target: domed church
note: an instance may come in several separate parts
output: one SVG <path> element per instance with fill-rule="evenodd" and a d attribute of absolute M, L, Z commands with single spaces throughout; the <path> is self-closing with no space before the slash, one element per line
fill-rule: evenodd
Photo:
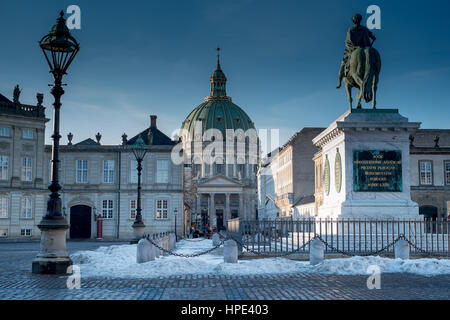
<path fill-rule="evenodd" d="M 259 141 L 254 123 L 242 108 L 232 102 L 226 91 L 227 78 L 221 68 L 219 53 L 217 59 L 217 66 L 210 79 L 211 88 L 210 95 L 205 98 L 203 102 L 190 113 L 182 124 L 181 135 L 185 160 L 184 181 L 184 192 L 185 214 L 190 223 L 200 228 L 209 225 L 212 229 L 221 230 L 225 229 L 227 220 L 237 218 L 248 220 L 257 218 L 257 184 L 256 175 L 259 158 Z"/>

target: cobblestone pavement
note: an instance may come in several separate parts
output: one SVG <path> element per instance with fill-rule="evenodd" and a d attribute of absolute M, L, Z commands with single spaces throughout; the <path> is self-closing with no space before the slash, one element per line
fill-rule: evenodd
<path fill-rule="evenodd" d="M 411 274 L 381 274 L 381 290 L 368 290 L 366 284 L 367 276 L 322 275 L 302 274 L 254 276 L 236 276 L 212 275 L 202 276 L 188 275 L 165 278 L 143 279 L 117 279 L 95 278 L 81 279 L 81 289 L 70 290 L 66 288 L 67 276 L 33 275 L 31 271 L 31 263 L 39 248 L 39 243 L 0 243 L 0 300 L 24 299 L 71 300 L 100 300 L 104 299 L 137 300 L 165 300 L 170 299 L 203 300 L 243 299 L 248 300 L 272 299 L 279 300 L 309 300 L 394 299 L 429 299 L 446 300 L 450 299 L 450 276 L 425 277 Z M 113 243 L 81 242 L 68 242 L 68 249 L 70 253 L 80 250 L 89 250 Z"/>

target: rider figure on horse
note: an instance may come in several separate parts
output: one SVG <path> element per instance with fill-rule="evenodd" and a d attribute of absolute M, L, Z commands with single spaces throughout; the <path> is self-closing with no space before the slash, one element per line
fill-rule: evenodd
<path fill-rule="evenodd" d="M 352 22 L 355 24 L 347 31 L 346 46 L 344 53 L 344 56 L 340 67 L 339 74 L 339 81 L 337 86 L 338 90 L 341 86 L 343 77 L 347 74 L 349 67 L 349 62 L 352 52 L 359 47 L 364 48 L 368 47 L 372 47 L 373 43 L 376 39 L 372 32 L 366 27 L 361 25 L 362 15 L 357 14 L 352 17 Z"/>

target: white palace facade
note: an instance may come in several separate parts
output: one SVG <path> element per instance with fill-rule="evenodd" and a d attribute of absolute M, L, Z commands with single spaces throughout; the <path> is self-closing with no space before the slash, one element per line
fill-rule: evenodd
<path fill-rule="evenodd" d="M 142 212 L 147 234 L 174 230 L 177 217 L 177 231 L 180 235 L 184 229 L 183 208 L 183 165 L 174 165 L 171 160 L 171 150 L 176 143 L 158 129 L 156 116 L 151 116 L 148 128 L 129 140 L 124 134 L 120 145 L 102 145 L 100 133 L 94 139 L 88 139 L 72 144 L 73 134 L 68 135 L 68 145 L 60 145 L 60 183 L 63 188 L 61 195 L 64 213 L 70 225 L 67 238 L 97 238 L 97 216 L 102 215 L 104 239 L 129 239 L 133 237 L 132 227 L 136 212 L 137 176 L 135 155 L 126 147 L 133 144 L 140 135 L 150 149 L 143 162 L 142 185 Z M 37 226 L 45 212 L 49 192 L 47 188 L 50 183 L 51 146 L 45 144 L 45 127 L 48 120 L 45 116 L 45 108 L 39 103 L 35 105 L 24 105 L 17 101 L 13 102 L 0 94 L 0 236 L 7 239 L 24 238 L 40 238 L 40 231 Z"/>

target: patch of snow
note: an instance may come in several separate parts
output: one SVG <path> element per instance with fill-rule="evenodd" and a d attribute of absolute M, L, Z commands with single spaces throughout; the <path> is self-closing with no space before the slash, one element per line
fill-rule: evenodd
<path fill-rule="evenodd" d="M 355 257 L 343 259 L 329 259 L 318 265 L 312 267 L 308 261 L 295 261 L 283 258 L 270 258 L 247 260 L 241 260 L 236 264 L 224 263 L 222 255 L 212 253 L 192 258 L 185 258 L 173 256 L 163 256 L 153 261 L 141 264 L 136 264 L 136 255 L 137 245 L 116 245 L 107 247 L 101 247 L 94 251 L 79 251 L 71 256 L 74 263 L 80 266 L 82 277 L 138 278 L 149 278 L 173 276 L 190 274 L 195 275 L 215 274 L 230 275 L 251 275 L 274 274 L 305 273 L 312 273 L 346 275 L 368 275 L 367 270 L 370 265 L 376 265 L 380 267 L 382 273 L 412 273 L 427 276 L 432 276 L 442 274 L 450 274 L 450 260 L 427 259 L 405 260 L 400 260 L 378 257 Z M 207 250 L 212 248 L 212 241 L 208 240 L 195 242 L 182 240 L 178 243 L 175 252 L 183 254 L 190 254 Z"/>

